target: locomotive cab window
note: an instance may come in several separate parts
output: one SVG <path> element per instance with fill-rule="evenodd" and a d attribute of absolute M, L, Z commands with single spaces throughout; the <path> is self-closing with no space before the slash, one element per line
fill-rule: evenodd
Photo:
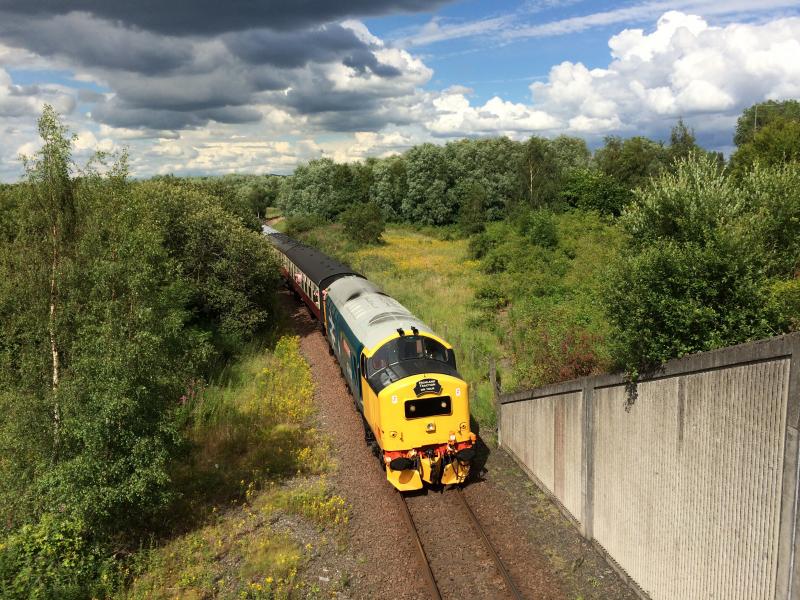
<path fill-rule="evenodd" d="M 431 360 L 448 364 L 455 368 L 455 360 L 454 353 L 432 338 L 411 335 L 397 338 L 383 345 L 368 361 L 368 375 L 371 377 L 390 366 L 404 361 L 417 360 Z"/>
<path fill-rule="evenodd" d="M 366 377 L 373 390 L 377 393 L 395 381 L 418 374 L 429 373 L 440 373 L 459 377 L 456 367 L 455 357 L 453 351 L 448 349 L 434 339 L 418 335 L 408 335 L 391 340 L 378 349 L 372 357 L 367 360 Z"/>

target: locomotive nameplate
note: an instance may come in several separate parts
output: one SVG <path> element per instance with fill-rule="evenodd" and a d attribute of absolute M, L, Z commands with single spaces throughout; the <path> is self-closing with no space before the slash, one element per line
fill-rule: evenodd
<path fill-rule="evenodd" d="M 427 394 L 439 394 L 443 390 L 438 380 L 431 378 L 419 380 L 413 389 L 417 397 Z"/>

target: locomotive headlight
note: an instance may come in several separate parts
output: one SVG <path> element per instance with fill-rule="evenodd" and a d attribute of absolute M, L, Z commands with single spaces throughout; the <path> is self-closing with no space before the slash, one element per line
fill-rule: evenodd
<path fill-rule="evenodd" d="M 436 431 L 436 427 L 435 423 L 431 422 L 426 425 L 426 432 L 431 433 L 435 432 Z"/>
<path fill-rule="evenodd" d="M 461 424 L 460 422 L 459 428 L 462 432 L 463 431 L 467 429 L 467 423 L 463 422 Z"/>
<path fill-rule="evenodd" d="M 451 432 L 449 436 L 449 440 L 451 443 L 456 441 L 456 434 L 453 432 Z"/>

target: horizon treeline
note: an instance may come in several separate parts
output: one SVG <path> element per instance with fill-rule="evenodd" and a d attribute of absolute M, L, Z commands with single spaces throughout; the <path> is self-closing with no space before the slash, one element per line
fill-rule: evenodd
<path fill-rule="evenodd" d="M 545 207 L 578 207 L 618 216 L 633 197 L 633 191 L 663 173 L 674 172 L 678 161 L 690 155 L 709 155 L 735 177 L 740 177 L 757 162 L 763 167 L 781 163 L 798 156 L 800 102 L 793 100 L 764 102 L 747 109 L 740 118 L 733 136 L 737 148 L 727 165 L 721 153 L 708 152 L 698 145 L 693 131 L 679 118 L 666 144 L 643 136 L 607 136 L 604 145 L 591 153 L 584 139 L 562 135 L 551 139 L 534 136 L 525 141 L 514 141 L 506 137 L 464 139 L 440 145 L 427 143 L 414 146 L 402 154 L 339 164 L 328 158 L 315 159 L 297 167 L 292 175 L 276 178 L 261 191 L 265 202 L 278 206 L 301 227 L 310 219 L 333 221 L 353 204 L 375 203 L 386 221 L 438 226 L 462 223 L 469 231 L 488 221 L 499 221 L 521 211 Z"/>

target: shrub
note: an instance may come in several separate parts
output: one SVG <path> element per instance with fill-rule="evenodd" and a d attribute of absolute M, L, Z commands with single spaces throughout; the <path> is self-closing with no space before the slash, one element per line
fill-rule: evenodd
<path fill-rule="evenodd" d="M 299 234 L 307 232 L 323 224 L 324 220 L 317 216 L 308 214 L 300 214 L 296 215 L 292 215 L 286 218 L 286 226 L 285 230 L 286 234 L 292 237 L 297 237 Z"/>
<path fill-rule="evenodd" d="M 66 600 L 93 597 L 105 597 L 112 591 L 117 579 L 112 561 L 100 546 L 87 539 L 82 524 L 77 521 L 67 520 L 45 513 L 37 523 L 26 525 L 0 542 L 0 596 L 9 600 L 36 598 L 44 600 Z"/>
<path fill-rule="evenodd" d="M 475 303 L 478 308 L 485 310 L 496 310 L 508 305 L 509 301 L 507 294 L 502 287 L 495 282 L 484 285 L 475 292 Z"/>
<path fill-rule="evenodd" d="M 346 235 L 350 240 L 359 244 L 373 244 L 378 243 L 385 228 L 383 216 L 379 207 L 373 202 L 368 202 L 351 205 L 341 216 L 341 221 Z"/>
<path fill-rule="evenodd" d="M 610 319 L 616 328 L 613 341 L 617 360 L 632 372 L 655 366 L 671 358 L 764 337 L 786 330 L 791 320 L 786 312 L 793 308 L 792 294 L 772 293 L 780 289 L 770 282 L 770 275 L 784 277 L 798 261 L 798 222 L 793 195 L 798 187 L 796 173 L 751 173 L 749 182 L 739 187 L 725 175 L 712 156 L 694 156 L 678 162 L 675 175 L 665 174 L 640 191 L 621 220 L 629 235 L 628 245 L 612 270 L 603 298 Z"/>
<path fill-rule="evenodd" d="M 761 274 L 755 270 L 740 246 L 717 243 L 702 247 L 695 243 L 679 243 L 673 240 L 661 240 L 634 254 L 627 253 L 614 267 L 605 294 L 605 299 L 609 317 L 617 329 L 613 339 L 618 360 L 632 372 L 656 366 L 669 359 L 696 352 L 704 351 L 770 335 L 772 331 L 768 324 L 765 308 L 767 299 Z"/>
<path fill-rule="evenodd" d="M 517 224 L 518 232 L 528 240 L 532 244 L 547 248 L 552 248 L 558 245 L 558 236 L 555 222 L 552 213 L 546 210 L 538 210 L 525 213 L 518 219 Z"/>
<path fill-rule="evenodd" d="M 468 255 L 470 259 L 477 260 L 484 258 L 489 251 L 495 246 L 495 242 L 492 237 L 485 233 L 481 233 L 471 238 L 468 244 Z"/>

